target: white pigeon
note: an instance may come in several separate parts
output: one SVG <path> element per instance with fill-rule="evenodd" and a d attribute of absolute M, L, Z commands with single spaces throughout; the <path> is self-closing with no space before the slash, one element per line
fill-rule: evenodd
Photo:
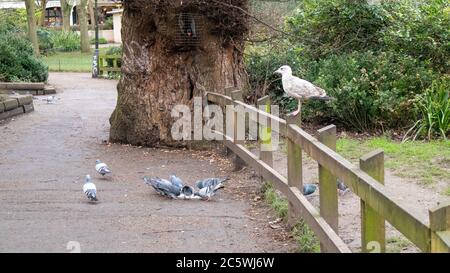
<path fill-rule="evenodd" d="M 290 114 L 294 116 L 300 112 L 302 100 L 306 100 L 312 98 L 324 100 L 328 100 L 332 98 L 327 96 L 324 90 L 307 81 L 292 75 L 292 69 L 287 65 L 282 65 L 278 70 L 274 72 L 282 75 L 282 83 L 283 89 L 288 95 L 297 99 L 298 101 L 298 109 Z"/>
<path fill-rule="evenodd" d="M 106 164 L 102 162 L 98 159 L 97 158 L 95 168 L 97 172 L 103 176 L 109 173 L 111 173 L 111 171 Z"/>
<path fill-rule="evenodd" d="M 90 175 L 86 175 L 85 180 L 83 187 L 83 191 L 86 195 L 90 201 L 98 201 L 97 196 L 97 190 L 95 184 L 91 182 L 91 178 Z"/>
<path fill-rule="evenodd" d="M 55 96 L 48 96 L 46 99 L 47 103 L 50 104 L 48 103 L 53 103 L 55 99 Z"/>

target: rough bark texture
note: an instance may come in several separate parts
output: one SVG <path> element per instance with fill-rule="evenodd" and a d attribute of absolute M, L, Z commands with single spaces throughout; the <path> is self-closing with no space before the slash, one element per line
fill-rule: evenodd
<path fill-rule="evenodd" d="M 37 28 L 36 24 L 35 11 L 35 4 L 34 0 L 26 0 L 25 2 L 27 15 L 28 31 L 28 35 L 31 42 L 33 46 L 36 56 L 40 55 L 36 29 Z"/>
<path fill-rule="evenodd" d="M 72 7 L 68 2 L 67 0 L 60 0 L 62 16 L 63 26 L 63 30 L 68 32 L 71 30 L 70 25 L 70 18 Z"/>
<path fill-rule="evenodd" d="M 80 4 L 77 7 L 78 15 L 79 13 L 80 32 L 81 51 L 85 53 L 90 52 L 90 41 L 88 31 L 88 23 L 87 8 L 87 4 L 88 0 L 80 0 Z"/>
<path fill-rule="evenodd" d="M 124 11 L 122 25 L 123 49 L 122 76 L 118 86 L 118 100 L 116 108 L 110 119 L 111 126 L 110 141 L 136 145 L 153 146 L 163 145 L 178 146 L 186 144 L 172 140 L 171 134 L 172 125 L 176 119 L 171 117 L 171 109 L 178 104 L 193 105 L 193 98 L 204 95 L 207 91 L 223 93 L 226 87 L 235 87 L 245 91 L 248 85 L 248 78 L 244 68 L 242 51 L 244 35 L 247 31 L 247 19 L 241 9 L 247 9 L 247 0 L 228 1 L 237 7 L 225 6 L 216 1 L 184 0 L 181 7 L 179 1 L 138 0 L 124 2 Z M 179 14 L 193 14 L 191 18 L 195 18 L 195 42 L 180 40 Z"/>

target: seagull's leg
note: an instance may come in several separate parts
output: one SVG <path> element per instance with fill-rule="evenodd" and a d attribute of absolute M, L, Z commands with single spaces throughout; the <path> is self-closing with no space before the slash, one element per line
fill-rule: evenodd
<path fill-rule="evenodd" d="M 298 109 L 295 111 L 289 114 L 291 116 L 296 116 L 300 113 L 301 109 L 301 99 L 298 99 Z"/>

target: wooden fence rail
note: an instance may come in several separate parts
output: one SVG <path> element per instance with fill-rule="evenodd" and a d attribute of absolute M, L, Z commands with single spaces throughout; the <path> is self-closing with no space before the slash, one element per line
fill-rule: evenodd
<path fill-rule="evenodd" d="M 99 55 L 99 75 L 102 76 L 108 73 L 109 72 L 121 72 L 121 69 L 119 65 L 119 61 L 121 61 L 121 56 L 119 55 Z M 112 60 L 112 66 L 109 65 L 108 60 Z"/>
<path fill-rule="evenodd" d="M 437 208 L 430 210 L 430 226 L 416 215 L 394 201 L 391 195 L 384 189 L 384 153 L 379 149 L 360 158 L 360 167 L 355 166 L 336 152 L 336 128 L 332 125 L 319 130 L 319 140 L 300 129 L 298 120 L 284 120 L 269 113 L 270 103 L 266 97 L 258 102 L 259 108 L 245 104 L 242 100 L 242 93 L 238 90 L 227 90 L 226 95 L 214 93 L 207 93 L 207 101 L 223 107 L 230 106 L 236 106 L 231 113 L 227 108 L 227 114 L 233 114 L 232 124 L 227 124 L 227 133 L 216 129 L 216 134 L 223 135 L 225 145 L 242 160 L 255 169 L 265 180 L 269 181 L 281 192 L 285 195 L 289 203 L 289 217 L 302 218 L 313 229 L 321 244 L 321 252 L 350 252 L 349 248 L 338 235 L 338 198 L 336 186 L 336 178 L 341 180 L 361 199 L 362 252 L 385 252 L 385 221 L 387 221 L 424 252 L 450 252 L 450 204 L 444 204 Z M 284 177 L 272 167 L 272 151 L 263 151 L 258 158 L 243 145 L 242 139 L 237 138 L 238 134 L 245 135 L 245 125 L 241 125 L 243 119 L 245 124 L 245 113 L 238 113 L 236 105 L 247 111 L 250 120 L 259 124 L 260 128 L 259 132 L 260 146 L 267 143 L 267 134 L 276 132 L 285 137 L 288 145 L 288 178 Z M 305 153 L 318 162 L 319 168 L 320 212 L 302 195 L 302 153 Z M 244 133 L 240 132 L 239 126 Z"/>

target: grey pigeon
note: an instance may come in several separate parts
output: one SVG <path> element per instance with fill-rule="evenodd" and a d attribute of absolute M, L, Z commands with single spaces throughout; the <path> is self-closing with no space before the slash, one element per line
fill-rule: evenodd
<path fill-rule="evenodd" d="M 111 173 L 111 171 L 107 165 L 99 160 L 98 158 L 95 163 L 96 163 L 95 168 L 97 172 L 103 176 L 105 176 L 107 174 Z"/>
<path fill-rule="evenodd" d="M 95 184 L 91 182 L 91 178 L 90 175 L 86 175 L 85 180 L 83 187 L 83 191 L 86 195 L 90 201 L 98 201 L 97 196 L 97 192 Z"/>
<path fill-rule="evenodd" d="M 339 191 L 340 194 L 343 195 L 349 191 L 350 191 L 349 189 L 341 180 L 337 179 L 337 187 Z"/>
<path fill-rule="evenodd" d="M 200 189 L 195 194 L 195 196 L 197 196 L 205 200 L 209 200 L 216 194 L 219 189 L 223 188 L 223 185 L 220 183 L 214 186 L 212 184 L 206 187 L 204 187 Z"/>
<path fill-rule="evenodd" d="M 211 187 L 213 188 L 219 185 L 221 185 L 220 187 L 224 187 L 223 186 L 222 184 L 226 181 L 229 180 L 229 177 L 223 179 L 217 178 L 209 178 L 202 180 L 197 181 L 196 183 L 196 187 L 199 189 L 201 189 L 207 187 Z"/>
<path fill-rule="evenodd" d="M 174 175 L 172 175 L 169 177 L 169 181 L 174 185 L 180 188 L 183 188 L 184 186 L 183 181 L 178 177 Z"/>
<path fill-rule="evenodd" d="M 161 195 L 166 196 L 170 198 L 177 198 L 181 193 L 181 188 L 171 183 L 170 181 L 163 179 L 157 177 L 155 178 L 144 177 L 144 179 L 145 183 L 151 186 L 155 189 L 155 191 Z"/>
<path fill-rule="evenodd" d="M 307 196 L 315 192 L 317 188 L 317 185 L 309 183 L 307 183 L 303 185 L 303 195 Z"/>

